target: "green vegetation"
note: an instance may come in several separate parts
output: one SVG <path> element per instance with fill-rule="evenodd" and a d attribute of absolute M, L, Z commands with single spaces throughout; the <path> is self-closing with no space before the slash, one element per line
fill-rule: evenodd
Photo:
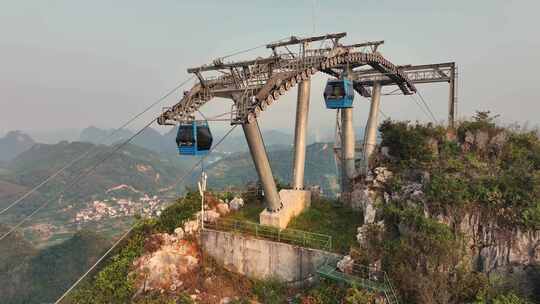
<path fill-rule="evenodd" d="M 473 262 L 468 241 L 459 227 L 465 216 L 472 214 L 482 223 L 512 233 L 519 229 L 523 232 L 540 230 L 540 140 L 536 133 L 505 129 L 497 126 L 489 112 L 478 112 L 472 121 L 462 122 L 455 133 L 439 126 L 415 124 L 387 120 L 381 126 L 382 146 L 389 147 L 389 157 L 375 159 L 377 165 L 388 167 L 394 174 L 384 191 L 395 194 L 379 215 L 384 220 L 385 230 L 375 224 L 367 228 L 367 241 L 362 248 L 353 251 L 358 259 L 366 263 L 379 260 L 390 276 L 405 303 L 528 303 L 525 297 L 533 295 L 535 291 L 516 288 L 509 277 L 495 277 L 482 272 L 480 264 Z M 417 197 L 404 194 L 404 187 L 412 183 L 422 184 L 423 196 Z"/>
<path fill-rule="evenodd" d="M 335 252 L 343 253 L 347 253 L 352 245 L 356 243 L 356 229 L 362 224 L 362 214 L 331 199 L 320 198 L 312 201 L 310 208 L 306 210 L 298 216 L 291 220 L 287 228 L 292 229 L 321 234 L 332 236 L 332 247 Z M 237 211 L 231 213 L 227 217 L 235 220 L 255 222 L 259 222 L 259 215 L 265 206 L 263 201 L 252 196 L 244 194 L 245 203 L 244 207 Z"/>
<path fill-rule="evenodd" d="M 445 136 L 446 131 L 440 127 L 435 127 L 399 122 L 385 121 L 380 128 L 382 135 L 382 145 L 390 147 L 390 153 L 396 159 L 386 163 L 398 173 L 396 179 L 403 178 L 407 179 L 414 170 L 424 170 L 430 177 L 425 189 L 431 212 L 443 214 L 455 214 L 464 210 L 479 209 L 483 219 L 494 219 L 502 227 L 518 227 L 531 231 L 540 229 L 540 140 L 534 132 L 521 133 L 497 127 L 487 112 L 478 112 L 474 121 L 462 123 L 457 130 L 458 137 L 462 143 L 461 147 L 454 141 Z M 485 137 L 485 139 L 475 139 L 475 137 Z"/>
<path fill-rule="evenodd" d="M 313 200 L 311 208 L 291 221 L 289 228 L 332 236 L 334 250 L 341 253 L 350 253 L 356 261 L 366 265 L 377 261 L 389 275 L 403 303 L 445 303 L 525 304 L 540 300 L 540 266 L 533 265 L 524 270 L 527 283 L 520 272 L 510 275 L 483 273 L 481 260 L 475 260 L 471 252 L 475 250 L 459 226 L 465 216 L 475 214 L 480 222 L 509 233 L 538 231 L 540 227 L 540 141 L 536 133 L 500 128 L 488 112 L 479 112 L 472 121 L 462 122 L 454 133 L 438 126 L 386 121 L 381 126 L 382 146 L 389 147 L 389 157 L 375 157 L 375 165 L 388 167 L 393 173 L 392 179 L 380 190 L 391 194 L 386 203 L 378 205 L 377 220 L 384 220 L 384 227 L 377 224 L 368 225 L 365 230 L 366 241 L 359 247 L 356 237 L 357 229 L 362 223 L 362 214 L 327 199 Z M 0 259 L 0 291 L 3 303 L 33 303 L 53 300 L 101 255 L 111 242 L 87 231 L 82 231 L 68 241 L 40 251 L 14 233 L 5 254 Z M 150 234 L 164 232 L 171 233 L 201 208 L 198 192 L 188 191 L 185 197 L 170 206 L 155 220 L 139 220 L 131 234 L 111 256 L 70 295 L 69 303 L 136 303 L 145 304 L 194 303 L 188 294 L 148 294 L 134 299 L 135 289 L 134 278 L 129 275 L 135 259 L 152 248 L 145 248 L 145 240 Z M 347 288 L 325 280 L 313 287 L 300 290 L 281 284 L 275 280 L 254 281 L 228 272 L 205 257 L 199 273 L 194 274 L 194 280 L 202 281 L 211 276 L 218 277 L 210 288 L 237 291 L 240 299 L 232 299 L 231 303 L 248 303 L 252 300 L 267 303 L 321 304 L 326 303 L 376 303 L 376 295 L 357 288 Z M 213 164 L 216 183 L 225 183 L 230 176 L 232 184 L 245 185 L 251 163 L 247 155 L 240 154 Z M 250 191 L 244 194 L 245 207 L 228 215 L 233 219 L 257 222 L 265 204 Z M 143 152 L 131 148 L 112 166 L 99 174 L 128 174 L 114 166 L 130 166 L 144 161 Z M 327 148 L 322 145 L 313 145 L 311 153 L 318 154 L 316 171 L 311 173 L 313 183 L 319 183 L 327 170 L 333 170 L 328 161 Z M 289 151 L 273 151 L 272 158 L 281 160 L 275 167 L 279 177 L 288 181 L 290 164 L 281 161 Z M 32 166 L 12 163 L 9 172 L 14 172 L 18 182 L 31 178 Z M 403 195 L 405 188 L 412 183 L 422 186 L 422 196 Z M 150 161 L 155 170 L 169 176 L 172 169 L 162 168 Z M 132 183 L 151 182 L 127 176 L 125 181 Z M 78 143 L 70 153 L 79 153 L 87 147 Z M 231 199 L 231 194 L 225 193 L 221 197 Z"/>
<path fill-rule="evenodd" d="M 235 153 L 216 162 L 209 166 L 209 183 L 212 188 L 221 189 L 230 186 L 243 187 L 250 182 L 255 181 L 256 173 L 251 157 L 250 153 Z M 335 174 L 335 164 L 333 155 L 332 144 L 317 143 L 307 146 L 305 181 L 307 185 L 320 185 L 327 196 L 334 196 L 337 192 L 337 178 Z M 279 150 L 269 150 L 268 154 L 274 176 L 279 180 L 286 181 L 291 180 L 292 156 L 292 149 L 281 149 Z"/>
<path fill-rule="evenodd" d="M 3 254 L 0 263 L 2 270 L 0 274 L 0 292 L 2 296 L 2 303 L 35 303 L 52 302 L 85 271 L 92 265 L 110 244 L 107 240 L 91 231 L 82 230 L 66 241 L 39 251 L 17 234 L 10 235 L 6 240 L 10 247 L 7 255 Z"/>
<path fill-rule="evenodd" d="M 278 304 L 286 302 L 286 286 L 275 279 L 269 279 L 264 281 L 255 281 L 252 288 L 252 292 L 259 301 L 269 304 Z"/>
<path fill-rule="evenodd" d="M 186 196 L 170 206 L 163 212 L 163 216 L 156 220 L 143 220 L 139 222 L 121 248 L 120 251 L 109 259 L 107 264 L 92 278 L 74 292 L 70 299 L 71 303 L 78 303 L 82 304 L 87 303 L 124 303 L 129 302 L 135 292 L 133 279 L 128 275 L 133 261 L 143 253 L 145 240 L 150 234 L 160 232 L 172 232 L 176 227 L 180 226 L 187 220 L 192 218 L 200 205 L 200 196 L 195 192 L 188 192 Z M 154 302 L 157 303 L 169 303 L 167 302 Z"/>
<path fill-rule="evenodd" d="M 329 235 L 332 236 L 333 250 L 340 253 L 347 253 L 352 245 L 356 244 L 357 227 L 361 226 L 363 217 L 361 213 L 332 200 L 324 199 L 319 199 L 312 201 L 311 207 L 295 218 L 289 223 L 288 228 Z"/>

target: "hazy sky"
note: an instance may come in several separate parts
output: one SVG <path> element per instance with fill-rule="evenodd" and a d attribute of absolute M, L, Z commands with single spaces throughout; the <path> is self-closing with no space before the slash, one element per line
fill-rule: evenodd
<path fill-rule="evenodd" d="M 435 1 L 431 0 L 389 1 L 332 1 L 328 0 L 282 1 L 150 1 L 0 0 L 0 135 L 10 130 L 47 131 L 70 128 L 79 129 L 92 125 L 109 128 L 118 126 L 187 77 L 186 68 L 206 63 L 219 56 L 286 37 L 346 31 L 348 35 L 344 42 L 355 42 L 384 39 L 387 43 L 381 48 L 382 54 L 397 64 L 417 64 L 456 61 L 460 67 L 458 115 L 470 115 L 475 109 L 489 109 L 501 115 L 504 122 L 528 122 L 533 125 L 539 124 L 540 101 L 537 80 L 540 70 L 540 24 L 537 13 L 540 9 L 539 1 Z M 322 95 L 325 76 L 318 76 L 313 80 L 310 123 L 314 131 L 333 127 L 335 112 L 324 109 Z M 268 110 L 260 123 L 266 128 L 286 129 L 293 126 L 295 90 L 282 101 Z M 395 119 L 426 120 L 425 116 L 411 99 L 403 97 L 382 97 L 383 112 Z M 448 87 L 442 85 L 418 85 L 439 120 L 446 119 Z M 364 126 L 369 103 L 357 96 L 355 111 L 355 125 Z M 229 103 L 219 101 L 203 109 L 207 114 L 229 110 Z M 157 108 L 132 127 L 140 126 L 159 112 Z M 268 55 L 266 49 L 260 49 L 251 55 Z M 162 105 L 170 105 L 175 101 L 172 97 Z"/>

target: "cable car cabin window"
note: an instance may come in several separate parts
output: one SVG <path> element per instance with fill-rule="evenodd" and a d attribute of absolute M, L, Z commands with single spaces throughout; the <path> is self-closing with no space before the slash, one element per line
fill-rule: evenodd
<path fill-rule="evenodd" d="M 177 137 L 176 138 L 176 142 L 178 146 L 193 146 L 195 142 L 195 140 L 193 136 L 193 126 L 191 125 L 180 125 L 178 129 Z"/>
<path fill-rule="evenodd" d="M 332 82 L 328 83 L 325 89 L 324 96 L 325 98 L 334 99 L 339 99 L 344 98 L 346 94 L 345 93 L 344 83 L 342 82 Z"/>
<path fill-rule="evenodd" d="M 198 150 L 208 150 L 211 148 L 213 139 L 210 130 L 207 126 L 198 126 L 197 129 L 197 144 Z"/>

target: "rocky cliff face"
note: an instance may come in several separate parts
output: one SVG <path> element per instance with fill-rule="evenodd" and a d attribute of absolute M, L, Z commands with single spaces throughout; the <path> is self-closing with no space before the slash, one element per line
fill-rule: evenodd
<path fill-rule="evenodd" d="M 518 228 L 512 229 L 507 229 L 499 227 L 496 223 L 483 221 L 479 215 L 474 213 L 470 213 L 459 219 L 440 218 L 441 222 L 450 224 L 454 221 L 458 231 L 464 234 L 468 242 L 468 247 L 471 255 L 474 259 L 475 265 L 477 270 L 489 273 L 501 270 L 516 270 L 540 262 L 540 231 L 524 231 Z"/>
<path fill-rule="evenodd" d="M 437 163 L 419 167 L 395 165 L 401 154 L 387 146 L 382 146 L 374 160 L 377 166 L 371 169 L 366 176 L 362 176 L 355 180 L 352 192 L 344 194 L 349 200 L 352 207 L 363 211 L 365 224 L 382 223 L 384 207 L 397 202 L 404 208 L 414 208 L 425 217 L 431 218 L 450 227 L 455 234 L 463 235 L 466 245 L 467 255 L 470 259 L 473 269 L 486 273 L 522 269 L 540 262 L 540 231 L 534 226 L 513 225 L 503 219 L 518 217 L 512 209 L 512 202 L 505 201 L 504 188 L 507 184 L 486 190 L 487 194 L 475 194 L 463 197 L 467 202 L 455 202 L 451 204 L 434 200 L 435 198 L 448 196 L 453 199 L 452 193 L 461 189 L 442 188 L 441 194 L 433 195 L 434 188 L 432 178 L 437 178 L 441 173 Z M 502 129 L 490 130 L 478 129 L 476 130 L 462 130 L 461 134 L 447 133 L 441 138 L 430 137 L 425 140 L 425 147 L 431 154 L 432 159 L 439 161 L 444 157 L 446 147 L 451 143 L 462 156 L 453 157 L 452 161 L 465 158 L 465 162 L 478 162 L 478 172 L 468 170 L 467 165 L 459 169 L 454 168 L 443 173 L 449 176 L 447 183 L 461 179 L 465 185 L 470 184 L 484 183 L 487 178 L 497 181 L 497 174 L 503 174 L 509 168 L 502 168 L 505 164 L 502 155 L 508 152 L 510 135 Z M 359 228 L 358 238 L 361 243 L 365 238 L 365 229 Z M 407 233 L 406 227 L 400 226 L 399 233 Z M 537 180 L 533 180 L 532 191 L 536 191 Z M 487 196 L 490 206 L 481 201 Z M 538 209 L 538 197 L 531 197 L 537 200 L 536 207 Z"/>

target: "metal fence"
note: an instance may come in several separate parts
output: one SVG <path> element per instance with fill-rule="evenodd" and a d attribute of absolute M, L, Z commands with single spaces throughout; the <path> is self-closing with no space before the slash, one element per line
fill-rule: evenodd
<path fill-rule="evenodd" d="M 341 257 L 327 258 L 324 266 L 318 271 L 323 273 L 328 277 L 338 280 L 344 281 L 352 285 L 358 285 L 361 287 L 384 293 L 386 299 L 386 303 L 390 304 L 399 303 L 398 296 L 386 272 L 378 268 L 361 264 L 354 262 L 351 269 L 346 273 L 342 272 L 337 267 L 337 262 L 343 258 L 341 255 Z"/>
<path fill-rule="evenodd" d="M 274 227 L 261 225 L 253 222 L 230 219 L 218 219 L 214 221 L 204 221 L 204 228 L 213 230 L 235 232 L 260 238 L 280 242 L 286 243 L 309 248 L 331 251 L 332 249 L 332 237 L 328 235 L 313 233 L 300 230 L 290 229 L 281 229 Z"/>

